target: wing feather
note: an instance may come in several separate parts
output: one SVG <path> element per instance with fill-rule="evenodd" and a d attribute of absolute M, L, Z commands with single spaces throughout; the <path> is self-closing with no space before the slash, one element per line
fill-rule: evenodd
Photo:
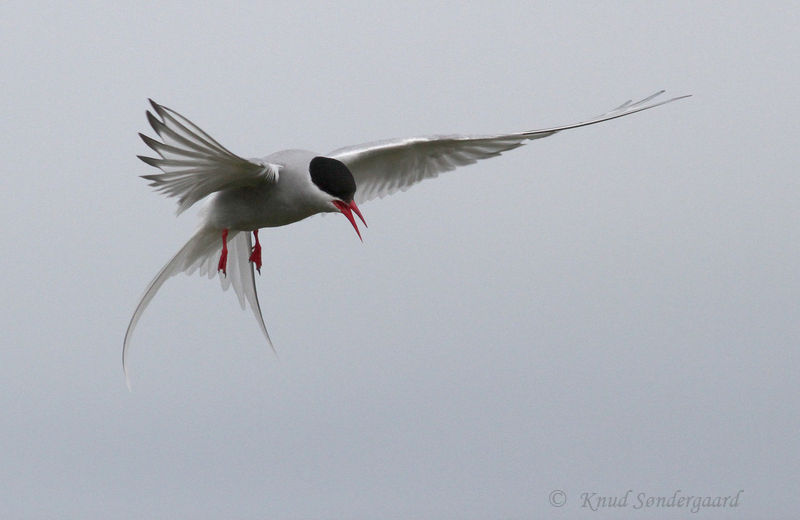
<path fill-rule="evenodd" d="M 591 125 L 625 116 L 688 97 L 682 96 L 656 102 L 652 101 L 665 92 L 662 90 L 637 102 L 627 101 L 609 112 L 579 123 L 531 131 L 483 136 L 456 135 L 419 137 L 379 141 L 338 149 L 327 155 L 346 163 L 357 183 L 355 198 L 358 203 L 406 190 L 416 183 L 462 166 L 473 164 L 480 160 L 498 156 L 523 145 L 528 141 L 547 137 L 564 130 Z"/>
<path fill-rule="evenodd" d="M 147 111 L 147 119 L 162 142 L 139 133 L 145 144 L 158 154 L 159 158 L 139 156 L 146 164 L 160 169 L 162 173 L 142 176 L 157 190 L 168 196 L 178 198 L 178 213 L 183 212 L 195 203 L 214 192 L 237 187 L 252 186 L 264 183 L 275 184 L 279 177 L 279 166 L 258 159 L 248 160 L 234 154 L 189 120 L 176 112 L 150 100 L 154 113 Z"/>

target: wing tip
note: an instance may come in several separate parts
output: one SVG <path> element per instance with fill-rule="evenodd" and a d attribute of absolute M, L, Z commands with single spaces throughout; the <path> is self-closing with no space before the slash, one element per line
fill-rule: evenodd
<path fill-rule="evenodd" d="M 150 148 L 161 155 L 158 148 L 161 143 L 154 139 L 140 132 L 138 134 L 142 141 Z"/>
<path fill-rule="evenodd" d="M 157 118 L 150 110 L 146 110 L 146 115 L 148 122 L 155 132 L 161 135 L 160 128 L 165 124 Z"/>
<path fill-rule="evenodd" d="M 146 156 L 141 155 L 137 155 L 138 158 L 142 161 L 151 166 L 158 168 L 160 168 L 159 163 L 160 165 L 161 159 L 154 158 Z"/>

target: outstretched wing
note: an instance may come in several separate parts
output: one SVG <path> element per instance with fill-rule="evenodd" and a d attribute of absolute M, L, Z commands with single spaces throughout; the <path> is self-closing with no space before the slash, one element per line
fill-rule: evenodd
<path fill-rule="evenodd" d="M 423 180 L 465 165 L 473 164 L 479 160 L 497 156 L 504 152 L 522 146 L 526 141 L 548 137 L 560 131 L 590 125 L 625 116 L 690 96 L 681 96 L 662 101 L 653 100 L 665 92 L 663 90 L 637 102 L 628 101 L 611 111 L 583 122 L 550 128 L 516 133 L 481 136 L 466 136 L 462 135 L 418 137 L 374 142 L 338 149 L 327 155 L 345 163 L 353 174 L 357 185 L 355 200 L 359 203 L 405 190 Z"/>
<path fill-rule="evenodd" d="M 150 185 L 170 197 L 178 197 L 180 213 L 211 193 L 230 188 L 277 182 L 279 174 L 279 166 L 256 159 L 247 160 L 231 152 L 186 118 L 174 111 L 150 100 L 153 109 L 158 116 L 147 110 L 148 121 L 161 140 L 154 139 L 140 133 L 142 140 L 161 157 L 159 158 L 139 156 L 142 161 L 161 170 L 161 174 L 145 175 L 141 177 L 151 181 Z"/>

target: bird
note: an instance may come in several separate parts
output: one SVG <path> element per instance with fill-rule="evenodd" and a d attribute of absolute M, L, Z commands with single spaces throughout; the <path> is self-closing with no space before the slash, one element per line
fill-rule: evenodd
<path fill-rule="evenodd" d="M 685 95 L 664 99 L 662 90 L 639 101 L 628 100 L 610 111 L 581 122 L 530 131 L 484 135 L 436 135 L 376 141 L 337 149 L 324 155 L 306 150 L 288 149 L 260 158 L 244 158 L 232 152 L 184 116 L 150 99 L 151 110 L 146 110 L 146 117 L 157 138 L 140 133 L 141 140 L 159 157 L 137 156 L 161 173 L 142 175 L 156 191 L 178 200 L 178 215 L 202 200 L 201 223 L 188 241 L 157 274 L 147 287 L 132 315 L 123 340 L 122 361 L 124 374 L 129 388 L 128 357 L 133 332 L 147 306 L 167 279 L 182 272 L 219 277 L 224 291 L 232 286 L 242 308 L 249 307 L 268 345 L 275 350 L 262 315 L 255 282 L 255 271 L 262 272 L 261 246 L 258 233 L 260 229 L 288 225 L 320 213 L 341 213 L 350 223 L 363 243 L 356 217 L 367 226 L 358 204 L 406 190 L 425 179 L 516 149 L 530 141 L 551 136 L 559 132 L 613 120 L 689 97 Z"/>

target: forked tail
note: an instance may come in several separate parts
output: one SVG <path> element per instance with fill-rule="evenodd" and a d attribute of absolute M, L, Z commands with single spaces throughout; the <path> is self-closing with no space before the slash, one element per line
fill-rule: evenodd
<path fill-rule="evenodd" d="M 182 272 L 190 274 L 196 271 L 211 278 L 217 274 L 217 257 L 221 249 L 221 230 L 202 226 L 162 269 L 150 283 L 136 308 L 128 326 L 124 340 L 122 356 L 123 369 L 129 390 L 130 382 L 127 367 L 127 357 L 132 334 L 139 320 L 147 307 L 166 280 Z M 227 276 L 221 276 L 220 280 L 224 290 L 233 287 L 242 308 L 249 306 L 270 346 L 274 350 L 262 316 L 256 290 L 253 265 L 248 261 L 252 246 L 250 234 L 245 232 L 230 231 L 228 235 L 228 245 L 229 251 Z"/>

